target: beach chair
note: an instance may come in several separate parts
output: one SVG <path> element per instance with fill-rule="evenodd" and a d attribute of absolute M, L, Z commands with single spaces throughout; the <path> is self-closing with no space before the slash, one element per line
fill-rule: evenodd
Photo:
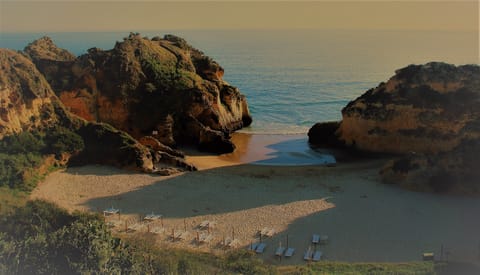
<path fill-rule="evenodd" d="M 275 252 L 276 257 L 277 256 L 281 256 L 283 255 L 286 248 L 285 247 L 281 247 L 281 246 L 277 248 Z"/>
<path fill-rule="evenodd" d="M 205 220 L 201 222 L 199 226 L 201 229 L 205 229 L 208 228 L 210 221 L 206 220 Z"/>
<path fill-rule="evenodd" d="M 256 248 L 255 252 L 258 254 L 259 254 L 263 253 L 265 248 L 266 248 L 266 244 L 264 243 L 260 243 Z"/>
<path fill-rule="evenodd" d="M 313 261 L 320 261 L 322 254 L 322 252 L 318 250 L 313 254 Z"/>
<path fill-rule="evenodd" d="M 304 254 L 304 258 L 302 258 L 306 261 L 308 261 L 312 260 L 313 252 L 311 249 L 312 248 L 308 248 L 305 252 Z"/>
<path fill-rule="evenodd" d="M 285 257 L 292 257 L 294 253 L 295 249 L 293 248 L 288 248 L 285 253 Z"/>
<path fill-rule="evenodd" d="M 265 236 L 267 235 L 270 230 L 269 228 L 265 227 L 260 231 L 260 235 Z"/>
<path fill-rule="evenodd" d="M 116 209 L 112 207 L 109 208 L 104 210 L 103 212 L 104 216 L 112 215 L 117 214 L 121 211 L 118 209 Z"/>
<path fill-rule="evenodd" d="M 269 230 L 268 231 L 265 235 L 265 236 L 270 237 L 271 237 L 275 234 L 275 230 L 273 228 Z"/>
<path fill-rule="evenodd" d="M 139 223 L 134 223 L 132 224 L 127 227 L 127 231 L 129 232 L 140 231 L 138 230 L 142 229 L 143 225 Z"/>
<path fill-rule="evenodd" d="M 433 261 L 434 259 L 434 253 L 430 252 L 425 252 L 427 253 L 423 253 L 422 256 L 423 261 Z"/>
<path fill-rule="evenodd" d="M 312 239 L 312 243 L 314 244 L 318 244 L 320 241 L 320 235 L 316 234 L 313 234 Z"/>
<path fill-rule="evenodd" d="M 235 248 L 240 246 L 241 244 L 239 240 L 238 239 L 235 239 L 231 240 L 229 243 L 228 241 L 227 247 L 231 248 Z"/>

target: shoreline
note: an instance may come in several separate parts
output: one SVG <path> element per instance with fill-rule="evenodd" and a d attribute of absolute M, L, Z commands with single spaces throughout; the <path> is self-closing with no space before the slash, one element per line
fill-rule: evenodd
<path fill-rule="evenodd" d="M 320 152 L 311 148 L 308 143 L 308 138 L 306 134 L 254 134 L 241 132 L 232 134 L 232 142 L 238 147 L 235 151 L 231 153 L 219 155 L 214 155 L 206 153 L 200 153 L 194 149 L 186 148 L 187 161 L 195 165 L 200 170 L 243 164 L 271 166 L 277 167 L 327 165 L 336 165 L 336 160 L 332 153 L 325 151 Z"/>
<path fill-rule="evenodd" d="M 310 246 L 313 234 L 328 235 L 330 240 L 327 244 L 318 246 L 328 260 L 355 262 L 400 262 L 421 260 L 422 252 L 433 252 L 439 256 L 442 244 L 450 253 L 449 260 L 478 263 L 480 222 L 476 217 L 480 210 L 479 199 L 414 192 L 379 183 L 378 169 L 383 163 L 382 159 L 345 162 L 339 162 L 335 168 L 322 165 L 287 166 L 261 165 L 254 164 L 259 159 L 271 156 L 264 149 L 256 147 L 262 139 L 252 140 L 241 136 L 237 154 L 226 156 L 211 156 L 201 153 L 187 157 L 196 164 L 200 164 L 199 171 L 164 177 L 128 172 L 106 166 L 87 166 L 71 168 L 53 173 L 32 192 L 31 198 L 41 198 L 53 201 L 69 210 L 100 211 L 112 207 L 119 208 L 122 213 L 120 222 L 113 216 L 106 219 L 116 225 L 112 230 L 118 234 L 139 234 L 152 236 L 155 242 L 164 246 L 221 254 L 227 249 L 222 246 L 223 240 L 235 238 L 242 249 L 259 240 L 257 232 L 264 228 L 275 229 L 272 237 L 263 239 L 268 246 L 260 257 L 269 263 L 286 265 L 303 263 L 303 253 Z M 139 217 L 152 213 L 163 215 L 163 232 L 156 234 L 146 232 L 159 226 L 158 221 L 149 228 L 145 226 L 133 233 L 123 233 L 125 220 L 137 225 Z M 287 235 L 291 246 L 296 248 L 294 256 L 279 263 L 273 255 L 280 242 L 285 246 Z M 172 229 L 178 232 L 185 231 L 189 232 L 187 239 L 174 242 L 170 240 Z M 212 241 L 198 246 L 195 240 L 197 231 L 199 235 L 212 233 Z M 205 220 L 216 222 L 210 233 L 198 227 Z M 273 144 L 286 141 L 274 139 L 267 140 Z"/>

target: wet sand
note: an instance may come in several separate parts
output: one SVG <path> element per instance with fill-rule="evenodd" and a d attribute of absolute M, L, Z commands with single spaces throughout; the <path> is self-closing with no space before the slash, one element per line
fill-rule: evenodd
<path fill-rule="evenodd" d="M 200 171 L 165 177 L 131 173 L 105 166 L 87 166 L 67 169 L 53 173 L 32 193 L 32 198 L 45 198 L 71 210 L 101 211 L 112 206 L 121 210 L 121 217 L 113 216 L 106 219 L 119 224 L 113 230 L 119 234 L 146 234 L 147 226 L 134 233 L 123 233 L 125 221 L 136 222 L 140 216 L 151 213 L 162 214 L 164 233 L 152 234 L 157 243 L 164 245 L 222 254 L 227 249 L 222 247 L 224 239 L 236 239 L 241 248 L 259 241 L 257 232 L 264 228 L 275 229 L 274 237 L 261 239 L 267 244 L 265 252 L 260 256 L 269 262 L 279 262 L 273 255 L 278 244 L 286 245 L 288 234 L 288 244 L 297 250 L 292 258 L 282 260 L 282 264 L 303 263 L 303 253 L 311 244 L 312 234 L 329 235 L 329 242 L 315 247 L 323 252 L 325 259 L 345 261 L 389 261 L 396 262 L 420 260 L 422 252 L 434 252 L 438 260 L 443 246 L 445 258 L 448 251 L 449 260 L 480 263 L 480 218 L 480 199 L 454 196 L 417 193 L 379 183 L 378 171 L 384 160 L 367 160 L 345 163 L 338 163 L 334 168 L 321 165 L 326 156 L 319 156 L 315 165 L 287 165 L 292 161 L 310 159 L 312 152 L 295 136 L 250 136 L 244 134 L 235 136 L 236 153 L 222 156 L 210 156 L 197 153 L 187 159 L 199 167 Z M 194 242 L 198 231 L 199 235 L 211 233 L 213 238 L 210 243 L 199 245 Z M 186 239 L 173 242 L 169 239 L 173 231 L 181 232 L 186 230 L 190 233 Z M 216 222 L 212 230 L 200 229 L 199 225 L 206 220 Z M 149 229 L 162 226 L 159 221 Z"/>

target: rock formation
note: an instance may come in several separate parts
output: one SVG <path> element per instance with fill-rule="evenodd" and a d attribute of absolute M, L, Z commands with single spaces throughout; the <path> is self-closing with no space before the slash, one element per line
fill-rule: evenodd
<path fill-rule="evenodd" d="M 309 130 L 309 141 L 315 145 L 326 145 L 352 149 L 363 152 L 388 153 L 400 154 L 399 158 L 391 160 L 382 168 L 381 175 L 385 183 L 395 183 L 416 190 L 441 192 L 472 193 L 480 193 L 480 185 L 478 185 L 480 161 L 480 67 L 476 65 L 455 66 L 443 63 L 429 63 L 425 65 L 411 65 L 397 71 L 391 79 L 375 88 L 369 90 L 361 96 L 348 104 L 342 111 L 342 122 L 317 123 Z"/>
<path fill-rule="evenodd" d="M 45 78 L 37 69 L 30 59 L 19 53 L 8 49 L 0 49 L 0 186 L 6 185 L 28 191 L 34 188 L 39 176 L 46 174 L 52 166 L 65 165 L 105 164 L 140 171 L 161 174 L 169 174 L 180 171 L 197 169 L 186 162 L 183 154 L 164 145 L 154 138 L 148 143 L 148 136 L 142 140 L 143 144 L 124 132 L 104 123 L 89 122 L 69 112 L 53 91 Z M 53 68 L 47 58 L 54 56 L 44 52 L 42 47 L 36 46 L 29 51 L 43 57 L 42 61 L 45 68 Z M 47 48 L 65 60 L 61 62 L 71 62 L 72 56 L 66 52 Z M 58 85 L 65 83 L 58 81 Z"/>
<path fill-rule="evenodd" d="M 396 71 L 395 75 L 386 83 L 381 83 L 378 87 L 369 90 L 361 96 L 348 104 L 342 111 L 342 120 L 337 129 L 332 131 L 331 127 L 326 131 L 326 126 L 321 124 L 316 125 L 309 131 L 309 139 L 312 144 L 329 142 L 355 148 L 362 151 L 390 153 L 406 153 L 410 152 L 425 153 L 433 153 L 451 150 L 460 145 L 463 140 L 476 139 L 480 138 L 480 67 L 475 65 L 456 66 L 443 63 L 429 63 L 425 65 L 412 65 Z"/>
<path fill-rule="evenodd" d="M 80 118 L 70 114 L 53 92 L 48 83 L 32 62 L 21 54 L 7 49 L 0 49 L 0 140 L 26 132 L 37 132 L 40 140 L 48 139 L 49 130 L 60 126 L 64 134 L 81 136 L 84 146 L 80 152 L 70 152 L 79 164 L 95 163 L 108 164 L 125 168 L 130 168 L 143 171 L 149 171 L 153 170 L 152 156 L 149 150 L 125 133 L 114 129 L 108 125 L 87 122 Z M 63 154 L 57 150 L 57 154 Z"/>
<path fill-rule="evenodd" d="M 230 133 L 250 124 L 251 120 L 246 99 L 237 89 L 222 80 L 224 71 L 216 62 L 188 44 L 181 38 L 169 34 L 162 38 L 156 37 L 149 39 L 133 33 L 121 42 L 117 42 L 113 49 L 106 51 L 94 48 L 78 58 L 72 58 L 71 54 L 55 46 L 50 38 L 42 38 L 28 45 L 24 51 L 43 73 L 57 95 L 70 111 L 90 121 L 105 122 L 127 132 L 137 139 L 146 136 L 152 136 L 165 145 L 171 146 L 177 143 L 198 144 L 199 148 L 220 153 L 234 151 L 234 146 L 229 139 Z"/>

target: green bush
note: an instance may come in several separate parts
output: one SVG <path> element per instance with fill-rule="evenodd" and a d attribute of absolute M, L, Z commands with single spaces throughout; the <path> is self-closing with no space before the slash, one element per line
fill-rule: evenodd
<path fill-rule="evenodd" d="M 20 190 L 28 191 L 32 189 L 29 183 L 24 180 L 24 176 L 26 172 L 34 173 L 34 169 L 42 163 L 42 156 L 38 154 L 32 153 L 8 154 L 0 153 L 0 186 L 8 186 L 11 188 L 22 189 Z"/>
<path fill-rule="evenodd" d="M 58 157 L 63 153 L 74 153 L 84 149 L 84 143 L 82 138 L 74 132 L 66 128 L 59 126 L 55 126 L 47 129 L 38 129 L 31 131 L 26 131 L 16 134 L 4 137 L 0 142 L 0 186 L 8 186 L 11 188 L 17 188 L 26 191 L 32 190 L 41 177 L 35 170 L 43 163 L 44 156 L 52 154 Z M 31 175 L 28 180 L 24 179 L 26 174 Z"/>
<path fill-rule="evenodd" d="M 66 128 L 57 126 L 52 128 L 47 131 L 46 140 L 47 145 L 48 143 L 48 148 L 46 153 L 52 153 L 58 155 L 62 153 L 72 153 L 77 152 L 83 150 L 85 146 L 83 140 L 79 135 L 72 131 Z"/>

